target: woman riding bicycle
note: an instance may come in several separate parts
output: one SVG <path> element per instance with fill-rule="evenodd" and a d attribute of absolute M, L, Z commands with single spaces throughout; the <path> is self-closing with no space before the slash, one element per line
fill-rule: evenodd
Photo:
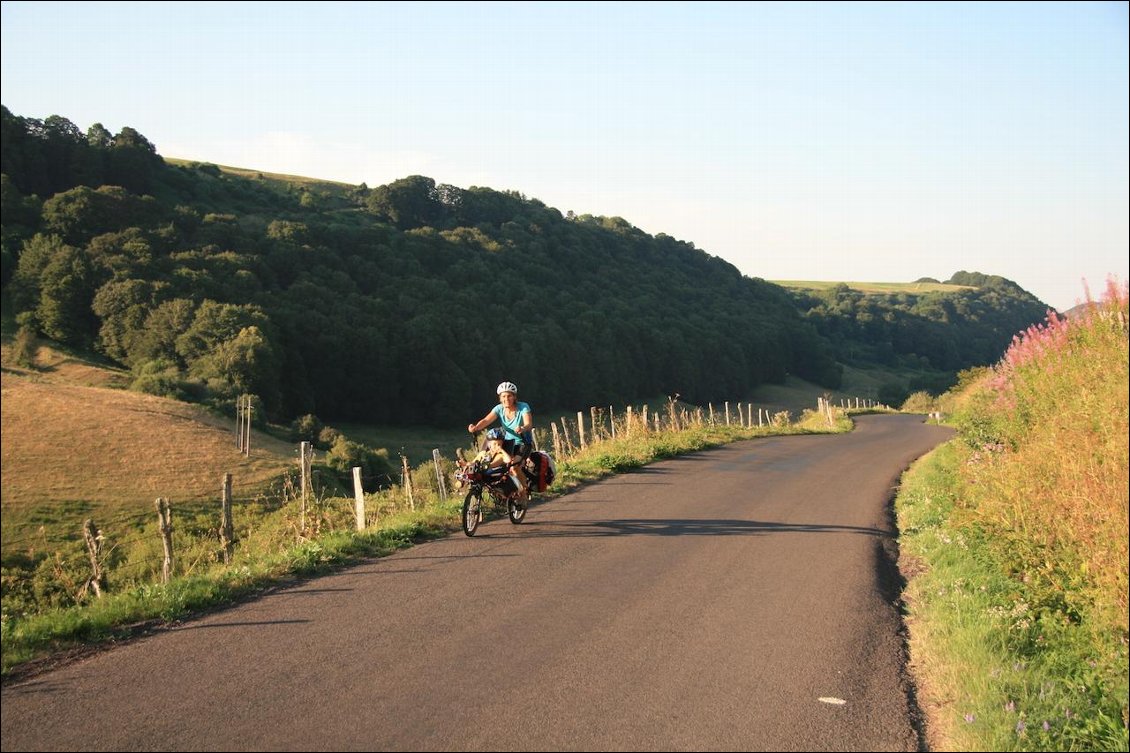
<path fill-rule="evenodd" d="M 474 434 L 492 424 L 496 419 L 500 421 L 506 437 L 502 442 L 503 449 L 511 456 L 519 459 L 519 469 L 532 451 L 532 438 L 531 431 L 533 427 L 532 413 L 529 404 L 517 401 L 517 386 L 511 382 L 501 382 L 496 389 L 500 402 L 481 420 L 468 426 L 468 432 Z M 522 499 L 528 498 L 528 483 L 523 470 L 517 475 L 523 480 L 519 486 Z"/>

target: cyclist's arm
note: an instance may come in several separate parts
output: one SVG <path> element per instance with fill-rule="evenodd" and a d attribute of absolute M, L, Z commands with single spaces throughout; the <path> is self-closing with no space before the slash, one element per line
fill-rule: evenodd
<path fill-rule="evenodd" d="M 476 423 L 467 425 L 469 433 L 475 433 L 490 425 L 493 421 L 497 419 L 497 415 L 493 410 Z"/>

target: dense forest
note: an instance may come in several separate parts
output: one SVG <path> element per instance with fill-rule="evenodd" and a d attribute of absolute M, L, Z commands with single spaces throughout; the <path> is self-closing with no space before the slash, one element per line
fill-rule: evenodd
<path fill-rule="evenodd" d="M 798 298 L 776 285 L 743 276 L 729 263 L 664 234 L 649 236 L 621 218 L 566 214 L 519 193 L 446 185 L 415 175 L 376 188 L 238 174 L 210 164 L 169 164 L 145 137 L 128 127 L 113 135 L 98 123 L 84 133 L 65 117 L 21 118 L 2 108 L 2 276 L 6 310 L 15 314 L 23 340 L 37 335 L 101 354 L 133 371 L 135 389 L 221 404 L 250 391 L 276 421 L 314 412 L 321 418 L 416 424 L 480 416 L 501 379 L 514 380 L 539 406 L 570 407 L 623 402 L 677 393 L 694 402 L 734 399 L 791 373 L 833 389 L 841 380 L 841 361 L 915 356 L 946 372 L 997 359 L 1015 332 L 1044 315 L 1043 306 L 1010 283 L 971 290 L 967 301 L 926 298 L 880 306 L 877 325 L 871 300 L 839 289 L 825 298 Z M 1017 294 L 1035 304 L 1024 323 L 1013 322 Z M 977 324 L 976 336 L 949 331 L 954 325 Z"/>

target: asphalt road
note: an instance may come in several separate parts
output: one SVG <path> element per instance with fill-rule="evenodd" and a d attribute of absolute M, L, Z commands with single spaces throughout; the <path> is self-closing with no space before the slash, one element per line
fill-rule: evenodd
<path fill-rule="evenodd" d="M 858 750 L 917 750 L 913 693 L 906 679 L 889 502 L 902 469 L 950 434 L 910 416 L 861 417 L 851 435 L 761 438 L 654 464 L 531 507 L 524 524 L 515 527 L 504 517 L 486 521 L 472 540 L 459 534 L 292 586 L 2 689 L 2 750 Z"/>

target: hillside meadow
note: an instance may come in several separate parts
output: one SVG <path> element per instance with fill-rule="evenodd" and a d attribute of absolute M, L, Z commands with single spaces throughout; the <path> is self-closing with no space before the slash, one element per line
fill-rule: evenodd
<path fill-rule="evenodd" d="M 0 378 L 2 388 L 3 546 L 37 537 L 40 525 L 53 532 L 56 526 L 78 529 L 83 517 L 106 518 L 132 512 L 151 513 L 156 496 L 185 500 L 218 495 L 223 473 L 232 473 L 240 487 L 266 483 L 294 465 L 294 446 L 261 432 L 253 432 L 251 458 L 242 457 L 235 443 L 234 422 L 196 405 L 117 388 L 123 381 L 121 372 L 41 347 L 34 370 L 6 365 Z M 4 364 L 8 363 L 8 345 L 3 348 Z"/>
<path fill-rule="evenodd" d="M 844 285 L 851 289 L 864 293 L 887 294 L 905 293 L 910 294 L 921 294 L 934 292 L 951 293 L 963 290 L 974 290 L 973 286 L 950 284 L 928 281 L 903 283 L 899 282 L 820 281 L 786 280 L 771 280 L 772 283 L 790 289 L 825 291 Z"/>

